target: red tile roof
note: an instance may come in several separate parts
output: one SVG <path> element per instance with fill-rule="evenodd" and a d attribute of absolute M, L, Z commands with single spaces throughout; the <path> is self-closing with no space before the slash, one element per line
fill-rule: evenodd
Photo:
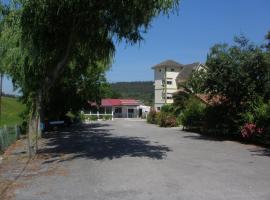
<path fill-rule="evenodd" d="M 101 106 L 105 107 L 116 106 L 137 106 L 141 104 L 138 100 L 132 99 L 102 99 L 101 104 Z"/>

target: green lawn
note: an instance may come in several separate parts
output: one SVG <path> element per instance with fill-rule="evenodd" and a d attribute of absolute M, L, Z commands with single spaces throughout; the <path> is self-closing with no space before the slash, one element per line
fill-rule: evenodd
<path fill-rule="evenodd" d="M 21 112 L 25 109 L 25 106 L 21 103 L 15 98 L 7 97 L 2 97 L 2 112 L 1 116 L 0 127 L 4 125 L 12 125 L 19 124 L 23 121 L 22 120 L 19 116 Z"/>

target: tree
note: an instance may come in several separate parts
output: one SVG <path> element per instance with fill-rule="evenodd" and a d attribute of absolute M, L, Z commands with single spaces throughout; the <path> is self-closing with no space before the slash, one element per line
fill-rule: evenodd
<path fill-rule="evenodd" d="M 44 101 L 52 102 L 53 97 L 50 92 L 57 84 L 62 82 L 67 68 L 81 64 L 80 72 L 83 76 L 87 70 L 83 69 L 90 66 L 95 67 L 100 61 L 108 63 L 111 59 L 115 50 L 114 41 L 120 41 L 124 40 L 128 43 L 133 44 L 142 40 L 142 33 L 146 32 L 150 25 L 152 19 L 161 13 L 167 14 L 171 9 L 178 6 L 179 0 L 152 0 L 146 1 L 142 0 L 120 1 L 110 0 L 106 1 L 92 0 L 13 0 L 9 5 L 9 14 L 5 17 L 4 34 L 1 40 L 5 45 L 5 61 L 9 68 L 9 72 L 13 79 L 14 84 L 22 90 L 24 100 L 29 107 L 30 119 L 31 124 L 35 126 L 37 120 L 44 121 Z"/>
<path fill-rule="evenodd" d="M 268 50 L 270 50 L 270 30 L 265 37 L 267 40 L 268 41 L 266 45 L 265 45 Z"/>
<path fill-rule="evenodd" d="M 224 102 L 233 109 L 238 110 L 243 110 L 249 108 L 250 104 L 251 103 L 256 101 L 258 97 L 262 97 L 265 101 L 269 99 L 269 94 L 270 68 L 268 56 L 264 50 L 261 47 L 251 44 L 245 37 L 241 36 L 235 38 L 235 44 L 231 46 L 224 44 L 219 44 L 212 47 L 207 59 L 206 65 L 208 69 L 207 72 L 204 85 L 205 92 L 211 94 L 212 96 L 217 95 L 224 97 Z"/>

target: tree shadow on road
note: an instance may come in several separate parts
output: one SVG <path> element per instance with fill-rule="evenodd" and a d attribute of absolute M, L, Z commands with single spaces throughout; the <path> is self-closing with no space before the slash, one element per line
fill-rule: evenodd
<path fill-rule="evenodd" d="M 265 145 L 261 143 L 258 143 L 250 141 L 245 141 L 238 135 L 232 135 L 228 136 L 224 135 L 208 135 L 206 134 L 204 135 L 200 133 L 190 133 L 194 135 L 186 135 L 182 138 L 200 140 L 204 140 L 218 142 L 231 141 L 236 142 L 240 144 L 247 145 L 251 145 L 254 147 L 248 149 L 250 152 L 252 156 L 265 156 L 270 157 L 270 149 L 269 145 Z"/>
<path fill-rule="evenodd" d="M 148 141 L 143 138 L 135 137 L 126 137 L 114 135 L 111 132 L 110 125 L 106 124 L 100 124 L 96 123 L 98 124 L 84 125 L 80 126 L 53 132 L 47 134 L 46 139 L 46 146 L 42 148 L 39 152 L 40 154 L 49 155 L 50 159 L 49 159 L 43 163 L 48 163 L 58 161 L 58 162 L 70 160 L 78 158 L 85 158 L 99 160 L 106 159 L 113 159 L 120 158 L 124 156 L 135 157 L 145 157 L 153 159 L 164 159 L 167 152 L 172 151 L 167 146 L 161 145 L 155 145 Z"/>
<path fill-rule="evenodd" d="M 250 149 L 249 150 L 251 153 L 251 155 L 256 156 L 266 156 L 270 157 L 270 150 L 269 148 L 257 147 L 256 148 Z"/>

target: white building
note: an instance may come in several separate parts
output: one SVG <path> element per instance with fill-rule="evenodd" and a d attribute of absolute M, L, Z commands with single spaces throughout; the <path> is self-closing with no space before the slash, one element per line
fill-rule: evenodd
<path fill-rule="evenodd" d="M 182 82 L 187 80 L 194 70 L 200 70 L 200 68 L 204 67 L 203 65 L 199 63 L 195 63 L 184 65 L 176 62 L 172 60 L 167 60 L 163 62 L 152 67 L 154 71 L 154 81 L 155 93 L 154 106 L 156 110 L 160 110 L 161 107 L 165 104 L 169 104 L 173 103 L 173 93 L 177 92 L 178 87 L 177 86 L 179 82 Z"/>
<path fill-rule="evenodd" d="M 150 110 L 150 106 L 146 106 L 142 104 L 139 100 L 131 99 L 102 99 L 100 104 L 98 107 L 97 103 L 93 102 L 88 102 L 90 106 L 90 110 L 88 115 L 92 115 L 96 116 L 97 114 L 102 115 L 113 115 L 113 118 L 146 118 L 146 117 Z"/>

